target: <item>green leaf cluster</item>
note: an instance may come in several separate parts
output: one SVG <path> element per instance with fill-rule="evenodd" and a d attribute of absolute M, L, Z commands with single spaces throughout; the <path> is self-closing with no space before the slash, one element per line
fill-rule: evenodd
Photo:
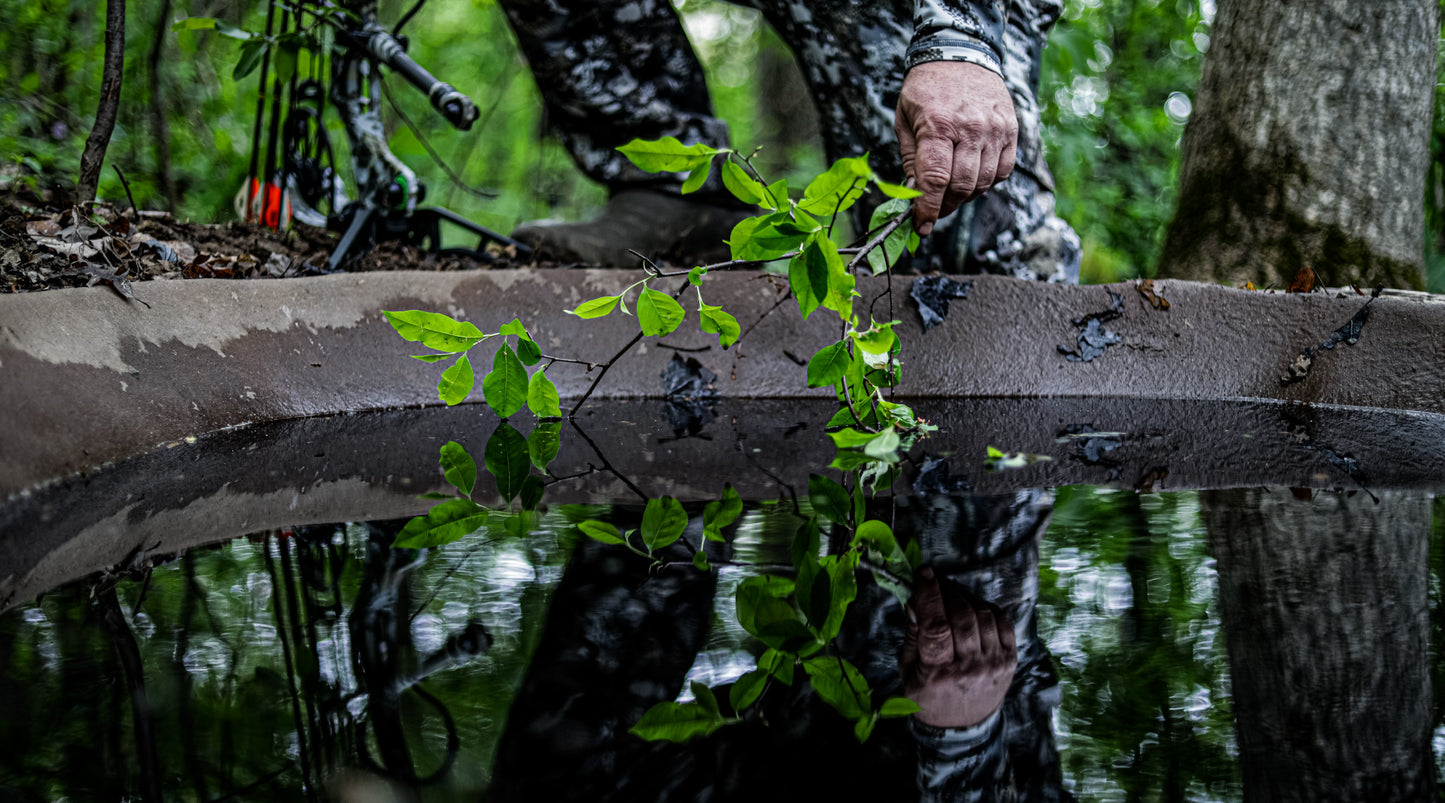
<path fill-rule="evenodd" d="M 475 373 L 468 354 L 473 347 L 492 338 L 502 339 L 492 357 L 492 368 L 482 379 L 483 400 L 500 418 L 509 419 L 525 407 L 541 420 L 561 418 L 559 393 L 543 366 L 528 375 L 527 368 L 538 365 L 544 357 L 540 348 L 522 323 L 515 318 L 499 327 L 497 332 L 483 333 L 472 323 L 456 320 L 444 314 L 420 310 L 383 311 L 396 333 L 407 341 L 416 342 L 439 353 L 414 355 L 414 359 L 430 363 L 456 358 L 453 364 L 444 370 L 437 386 L 438 397 L 449 406 L 459 404 L 467 399 L 475 388 Z"/>

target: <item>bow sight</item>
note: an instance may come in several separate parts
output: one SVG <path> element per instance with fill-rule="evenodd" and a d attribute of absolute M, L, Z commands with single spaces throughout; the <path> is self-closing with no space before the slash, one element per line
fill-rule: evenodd
<path fill-rule="evenodd" d="M 385 241 L 398 241 L 437 253 L 461 254 L 490 260 L 485 248 L 491 242 L 527 253 L 527 247 L 440 207 L 421 206 L 427 189 L 412 170 L 389 150 L 380 114 L 383 65 L 426 95 L 434 109 L 458 130 L 469 130 L 479 114 L 469 97 L 435 77 L 406 54 L 407 40 L 399 32 L 425 2 L 417 2 L 390 33 L 377 22 L 375 1 L 339 6 L 331 3 L 270 1 L 264 39 L 256 39 L 260 61 L 260 86 L 248 178 L 236 199 L 237 212 L 245 219 L 280 229 L 294 220 L 344 233 L 327 264 L 334 271 L 347 259 Z M 357 197 L 350 198 L 335 171 L 334 153 L 323 121 L 328 98 L 346 130 Z M 480 236 L 476 248 L 442 248 L 440 226 L 444 220 Z"/>

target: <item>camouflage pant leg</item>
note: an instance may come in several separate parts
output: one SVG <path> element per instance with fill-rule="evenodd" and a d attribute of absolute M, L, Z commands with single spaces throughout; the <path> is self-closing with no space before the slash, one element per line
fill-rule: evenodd
<path fill-rule="evenodd" d="M 713 115 L 703 72 L 668 0 L 500 0 L 541 91 L 550 127 L 558 133 L 584 175 L 611 187 L 656 185 L 677 187 L 673 177 L 642 173 L 614 149 L 634 138 L 653 139 L 671 135 L 685 142 L 705 142 L 720 148 L 728 143 L 727 125 Z"/>

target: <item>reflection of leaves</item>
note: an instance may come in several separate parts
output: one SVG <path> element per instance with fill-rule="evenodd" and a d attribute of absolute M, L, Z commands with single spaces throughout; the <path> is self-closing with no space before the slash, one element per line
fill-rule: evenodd
<path fill-rule="evenodd" d="M 485 468 L 495 478 L 498 491 L 508 503 L 518 495 L 529 472 L 529 455 L 528 444 L 521 434 L 508 423 L 502 421 L 490 436 L 485 447 L 484 460 Z"/>
<path fill-rule="evenodd" d="M 729 693 L 729 698 L 734 711 L 741 713 L 745 709 L 753 704 L 761 695 L 766 685 L 768 673 L 759 669 L 755 669 L 744 674 L 735 681 Z"/>
<path fill-rule="evenodd" d="M 682 703 L 664 702 L 650 708 L 629 732 L 648 741 L 667 741 L 682 743 L 695 737 L 708 735 L 724 724 L 723 718 L 715 710 L 710 710 L 699 702 Z"/>
<path fill-rule="evenodd" d="M 625 544 L 625 538 L 615 526 L 607 522 L 589 519 L 578 524 L 579 530 L 589 537 L 606 544 Z"/>
<path fill-rule="evenodd" d="M 554 421 L 544 421 L 534 426 L 527 438 L 529 456 L 532 464 L 546 474 L 548 465 L 557 457 L 560 446 L 560 422 Z"/>
<path fill-rule="evenodd" d="M 530 474 L 523 480 L 520 492 L 521 507 L 525 510 L 535 510 L 544 495 L 545 485 L 540 477 Z"/>
<path fill-rule="evenodd" d="M 739 585 L 736 597 L 738 620 L 740 625 L 766 645 L 781 650 L 792 651 L 814 642 L 812 634 L 798 617 L 797 611 L 784 598 L 794 591 L 794 583 L 788 579 L 765 575 L 749 578 Z"/>
<path fill-rule="evenodd" d="M 641 537 L 649 552 L 668 546 L 679 538 L 686 527 L 688 518 L 680 502 L 669 496 L 649 500 L 644 511 L 641 528 Z"/>
<path fill-rule="evenodd" d="M 850 505 L 846 490 L 837 482 L 818 474 L 810 474 L 808 485 L 808 496 L 810 503 L 818 514 L 840 524 L 847 524 Z"/>
<path fill-rule="evenodd" d="M 467 499 L 452 499 L 434 506 L 426 515 L 413 518 L 402 530 L 394 543 L 393 547 L 418 549 L 438 546 L 453 542 L 485 526 L 489 515 L 486 509 Z"/>
<path fill-rule="evenodd" d="M 704 536 L 709 540 L 724 541 L 721 530 L 731 524 L 741 515 L 743 508 L 742 500 L 734 487 L 729 482 L 725 487 L 720 500 L 708 502 L 704 509 L 703 518 Z"/>
<path fill-rule="evenodd" d="M 473 491 L 477 475 L 476 463 L 460 444 L 450 440 L 440 449 L 440 462 L 446 481 L 454 487 L 461 495 L 469 497 Z"/>
<path fill-rule="evenodd" d="M 871 694 L 866 681 L 852 664 L 844 659 L 833 656 L 818 656 L 805 661 L 804 666 L 814 689 L 824 701 L 849 720 L 872 716 Z"/>
<path fill-rule="evenodd" d="M 879 710 L 880 716 L 884 718 L 897 718 L 920 712 L 922 708 L 914 701 L 905 697 L 895 697 L 886 700 Z"/>

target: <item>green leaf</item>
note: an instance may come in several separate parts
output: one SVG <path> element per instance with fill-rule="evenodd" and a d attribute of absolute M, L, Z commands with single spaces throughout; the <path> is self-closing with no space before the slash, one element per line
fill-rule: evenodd
<path fill-rule="evenodd" d="M 804 661 L 804 667 L 816 694 L 848 720 L 872 715 L 871 694 L 866 681 L 855 667 L 845 659 L 833 656 L 818 656 Z"/>
<path fill-rule="evenodd" d="M 881 244 L 868 253 L 866 258 L 874 275 L 884 272 L 899 260 L 905 251 L 917 247 L 908 245 L 910 238 L 916 236 L 911 217 L 893 231 Z M 875 231 L 909 208 L 909 202 L 899 199 L 893 199 L 877 206 L 870 217 L 869 231 Z"/>
<path fill-rule="evenodd" d="M 789 193 L 788 184 L 786 179 L 780 179 L 767 187 L 768 202 L 764 204 L 764 207 L 781 210 L 790 207 Z"/>
<path fill-rule="evenodd" d="M 604 296 L 585 301 L 573 310 L 565 310 L 566 314 L 571 314 L 583 319 L 592 319 L 606 316 L 616 308 L 621 299 L 621 295 L 616 296 Z"/>
<path fill-rule="evenodd" d="M 897 547 L 896 540 L 889 525 L 879 520 L 867 520 L 858 526 L 854 534 L 853 543 L 881 553 L 885 558 L 891 556 Z"/>
<path fill-rule="evenodd" d="M 811 388 L 833 385 L 842 379 L 852 361 L 845 342 L 839 341 L 820 350 L 809 360 L 807 367 L 807 386 Z"/>
<path fill-rule="evenodd" d="M 694 554 L 692 561 L 693 565 L 700 571 L 711 571 L 711 566 L 704 551 L 700 550 Z"/>
<path fill-rule="evenodd" d="M 767 193 L 763 185 L 748 174 L 745 169 L 732 160 L 724 160 L 721 170 L 722 181 L 725 187 L 734 197 L 747 204 L 767 206 L 773 206 L 768 202 Z"/>
<path fill-rule="evenodd" d="M 295 73 L 297 61 L 297 52 L 294 42 L 290 47 L 283 46 L 276 48 L 274 53 L 272 72 L 275 81 L 284 84 L 289 83 L 291 78 Z"/>
<path fill-rule="evenodd" d="M 724 724 L 724 720 L 717 714 L 710 712 L 697 702 L 686 703 L 664 702 L 652 706 L 629 732 L 647 741 L 665 741 L 684 743 L 696 737 L 709 735 Z"/>
<path fill-rule="evenodd" d="M 520 361 L 526 366 L 534 366 L 540 361 L 541 357 L 540 347 L 532 340 L 523 338 L 518 340 L 517 349 L 517 354 Z"/>
<path fill-rule="evenodd" d="M 529 474 L 523 481 L 519 496 L 523 510 L 535 510 L 540 503 L 545 493 L 545 484 L 541 478 L 535 475 Z"/>
<path fill-rule="evenodd" d="M 712 157 L 718 150 L 701 143 L 684 146 L 676 137 L 667 136 L 660 139 L 651 141 L 636 139 L 618 148 L 632 163 L 645 172 L 672 172 L 691 171 L 699 165 L 710 161 Z"/>
<path fill-rule="evenodd" d="M 856 281 L 846 268 L 846 264 L 837 250 L 836 245 L 821 231 L 809 246 L 814 249 L 812 259 L 820 260 L 827 277 L 827 292 L 822 298 L 822 306 L 837 311 L 846 323 L 852 319 L 852 302 Z"/>
<path fill-rule="evenodd" d="M 667 294 L 644 286 L 636 303 L 637 317 L 642 333 L 646 336 L 660 336 L 668 334 L 675 330 L 684 318 L 685 311 L 677 301 Z"/>
<path fill-rule="evenodd" d="M 784 598 L 794 590 L 794 583 L 786 579 L 765 575 L 749 578 L 738 585 L 736 596 L 738 620 L 742 627 L 769 647 L 790 651 L 814 643 L 815 639 L 804 623 L 798 619 L 798 613 Z"/>
<path fill-rule="evenodd" d="M 518 318 L 514 318 L 499 328 L 498 335 L 509 336 L 515 336 L 521 339 L 530 339 L 530 336 L 525 327 Z"/>
<path fill-rule="evenodd" d="M 710 159 L 693 167 L 688 177 L 684 182 L 681 188 L 681 194 L 688 194 L 694 192 L 702 187 L 705 183 L 710 173 L 711 163 Z"/>
<path fill-rule="evenodd" d="M 519 432 L 508 423 L 502 421 L 488 439 L 484 454 L 485 469 L 494 477 L 499 492 L 508 503 L 518 495 L 529 472 L 529 458 L 527 442 Z"/>
<path fill-rule="evenodd" d="M 624 544 L 625 540 L 617 528 L 610 523 L 589 519 L 578 524 L 578 529 L 586 535 L 593 539 L 606 544 Z"/>
<path fill-rule="evenodd" d="M 437 388 L 439 398 L 449 407 L 460 403 L 466 399 L 473 389 L 475 382 L 474 372 L 467 356 L 463 354 L 455 363 L 444 371 L 438 383 Z"/>
<path fill-rule="evenodd" d="M 767 217 L 752 233 L 751 241 L 767 258 L 774 258 L 799 247 L 812 233 L 822 229 L 818 222 L 800 211 L 793 218 L 784 210 Z"/>
<path fill-rule="evenodd" d="M 796 530 L 790 546 L 790 557 L 792 564 L 796 567 L 800 567 L 810 560 L 815 561 L 821 545 L 821 530 L 817 515 L 807 518 L 801 526 Z"/>
<path fill-rule="evenodd" d="M 870 354 L 887 354 L 897 339 L 893 329 L 894 323 L 892 322 L 879 326 L 876 322 L 867 332 L 853 335 L 854 340 L 863 351 Z"/>
<path fill-rule="evenodd" d="M 763 217 L 748 217 L 738 222 L 733 228 L 727 241 L 732 259 L 753 259 L 764 258 L 754 254 L 756 247 L 752 242 L 752 235 L 763 219 Z"/>
<path fill-rule="evenodd" d="M 704 333 L 718 334 L 720 346 L 725 350 L 737 341 L 741 334 L 740 326 L 735 317 L 724 311 L 718 306 L 707 305 L 699 302 L 700 327 Z"/>
<path fill-rule="evenodd" d="M 461 495 L 470 497 L 474 489 L 477 476 L 477 468 L 474 460 L 461 445 L 453 441 L 449 441 L 441 447 L 439 460 L 445 478 Z"/>
<path fill-rule="evenodd" d="M 232 80 L 240 80 L 246 77 L 258 67 L 268 43 L 265 39 L 250 39 L 242 43 L 241 51 L 236 65 L 232 73 Z"/>
<path fill-rule="evenodd" d="M 396 331 L 404 340 L 421 343 L 428 348 L 445 352 L 461 352 L 486 339 L 485 335 L 469 322 L 457 321 L 443 314 L 417 310 L 382 311 Z"/>
<path fill-rule="evenodd" d="M 560 418 L 561 414 L 558 393 L 554 384 L 543 370 L 539 370 L 532 373 L 527 392 L 527 406 L 538 419 Z"/>
<path fill-rule="evenodd" d="M 730 702 L 734 711 L 739 714 L 752 705 L 761 695 L 765 689 L 768 673 L 761 670 L 752 670 L 739 677 L 733 684 L 729 694 Z"/>
<path fill-rule="evenodd" d="M 799 255 L 789 263 L 789 285 L 798 304 L 800 312 L 805 320 L 815 309 L 826 301 L 829 293 L 830 279 L 830 270 L 826 242 L 830 243 L 826 237 L 810 239 Z M 836 247 L 832 251 L 836 258 Z"/>
<path fill-rule="evenodd" d="M 669 495 L 649 500 L 644 511 L 641 528 L 641 537 L 649 552 L 665 547 L 676 541 L 686 528 L 688 517 L 680 502 Z"/>
<path fill-rule="evenodd" d="M 828 433 L 836 447 L 843 449 L 861 447 L 876 437 L 876 433 L 865 432 L 849 427 L 840 430 Z M 852 415 L 845 407 L 844 414 L 848 422 L 852 424 Z"/>
<path fill-rule="evenodd" d="M 457 353 L 453 352 L 451 353 L 432 354 L 422 355 L 409 355 L 414 359 L 429 363 L 435 363 L 453 357 Z"/>
<path fill-rule="evenodd" d="M 721 715 L 714 692 L 706 685 L 697 681 L 692 681 L 689 685 L 697 703 L 707 712 L 720 719 Z"/>
<path fill-rule="evenodd" d="M 854 731 L 856 739 L 860 744 L 866 742 L 874 729 L 879 717 L 878 713 L 874 712 L 868 714 L 860 717 L 856 720 Z"/>
<path fill-rule="evenodd" d="M 424 516 L 415 517 L 402 529 L 393 545 L 397 548 L 421 549 L 439 546 L 453 542 L 480 529 L 486 525 L 489 515 L 486 509 L 467 499 L 452 499 L 436 505 Z"/>
<path fill-rule="evenodd" d="M 823 174 L 814 179 L 805 190 L 804 199 L 799 205 L 799 209 L 816 214 L 829 215 L 848 208 L 861 196 L 866 187 L 866 181 L 873 173 L 868 166 L 866 156 L 839 159 Z"/>
<path fill-rule="evenodd" d="M 852 427 L 860 423 L 867 428 L 877 426 L 878 421 L 871 405 L 858 411 L 858 415 L 862 420 L 856 421 L 852 411 L 845 406 L 837 411 L 825 426 L 825 431 L 836 427 L 845 426 Z"/>
<path fill-rule="evenodd" d="M 1004 458 L 1005 454 L 1003 451 L 995 447 L 987 446 L 986 449 L 986 459 L 992 460 L 996 460 Z"/>
<path fill-rule="evenodd" d="M 503 342 L 494 354 L 493 369 L 483 379 L 483 391 L 486 403 L 501 418 L 506 419 L 517 413 L 528 401 L 528 379 L 527 372 L 510 346 Z"/>
<path fill-rule="evenodd" d="M 215 29 L 218 21 L 215 17 L 188 17 L 173 22 L 169 30 L 175 32 L 199 30 Z"/>
<path fill-rule="evenodd" d="M 427 492 L 417 496 L 418 499 L 427 500 L 446 500 L 455 499 L 457 495 L 440 492 Z"/>
<path fill-rule="evenodd" d="M 814 510 L 820 515 L 840 524 L 847 524 L 849 510 L 851 506 L 845 488 L 834 480 L 817 474 L 810 474 L 808 484 L 808 498 Z"/>
<path fill-rule="evenodd" d="M 707 274 L 708 270 L 700 265 L 689 270 L 688 277 L 689 283 L 694 286 L 700 286 L 702 279 Z"/>
<path fill-rule="evenodd" d="M 770 676 L 784 684 L 791 686 L 793 682 L 796 659 L 796 655 L 769 648 L 758 658 L 758 667 Z"/>
<path fill-rule="evenodd" d="M 864 451 L 868 456 L 891 462 L 896 459 L 897 452 L 901 444 L 898 434 L 893 428 L 889 427 L 882 431 L 865 445 Z"/>
<path fill-rule="evenodd" d="M 875 184 L 884 195 L 894 199 L 910 199 L 918 197 L 922 195 L 921 191 L 903 185 L 895 184 L 875 178 Z"/>
<path fill-rule="evenodd" d="M 885 701 L 877 713 L 883 718 L 895 718 L 904 717 L 919 712 L 923 709 L 914 701 L 905 697 L 894 697 Z"/>
<path fill-rule="evenodd" d="M 724 488 L 721 498 L 707 503 L 704 509 L 703 516 L 704 535 L 707 539 L 721 542 L 725 540 L 721 533 L 722 529 L 732 524 L 742 514 L 743 506 L 740 496 L 732 484 L 728 482 Z"/>
<path fill-rule="evenodd" d="M 529 456 L 532 463 L 540 471 L 546 473 L 548 465 L 556 458 L 560 447 L 560 423 L 553 421 L 544 421 L 534 426 L 527 438 Z"/>
<path fill-rule="evenodd" d="M 216 20 L 215 29 L 222 35 L 236 40 L 245 41 L 262 36 L 261 34 L 244 30 L 234 26 L 222 20 Z"/>
<path fill-rule="evenodd" d="M 798 565 L 798 575 L 796 581 L 796 599 L 808 623 L 821 631 L 827 620 L 832 600 L 831 578 L 816 558 L 811 555 L 805 555 L 803 562 Z"/>
<path fill-rule="evenodd" d="M 829 578 L 829 593 L 827 614 L 819 628 L 819 639 L 826 643 L 836 637 L 840 632 L 848 607 L 857 598 L 857 583 L 856 572 L 860 557 L 859 552 L 851 551 L 841 555 L 824 556 L 820 561 L 822 568 L 826 570 Z"/>

